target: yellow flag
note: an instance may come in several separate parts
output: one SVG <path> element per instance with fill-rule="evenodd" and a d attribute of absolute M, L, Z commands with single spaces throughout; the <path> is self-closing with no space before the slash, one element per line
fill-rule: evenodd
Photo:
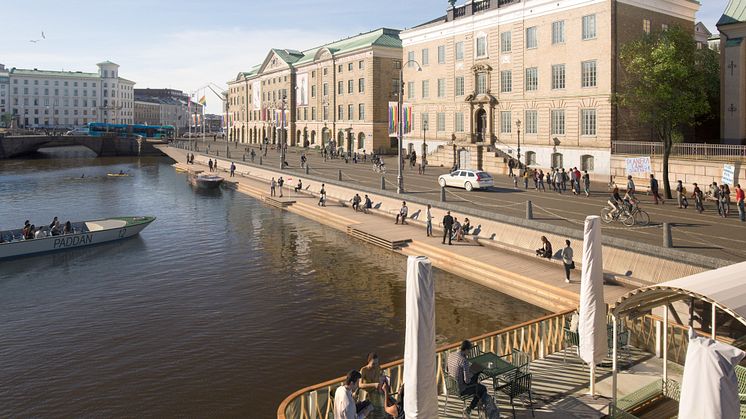
<path fill-rule="evenodd" d="M 202 96 L 199 101 L 199 103 L 203 106 L 207 105 L 206 104 L 206 96 Z"/>

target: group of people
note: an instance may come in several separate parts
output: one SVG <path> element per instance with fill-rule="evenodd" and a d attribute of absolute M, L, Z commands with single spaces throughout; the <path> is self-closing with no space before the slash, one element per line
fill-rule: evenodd
<path fill-rule="evenodd" d="M 571 271 L 575 269 L 574 254 L 570 240 L 565 240 L 565 247 L 557 254 L 563 263 L 565 272 L 565 282 L 570 283 L 571 281 Z M 551 243 L 546 236 L 541 236 L 541 247 L 535 251 L 537 256 L 551 260 L 555 257 Z"/>
<path fill-rule="evenodd" d="M 208 164 L 208 168 L 210 172 L 217 172 L 218 170 L 218 161 L 216 158 L 214 161 L 211 159 L 209 159 Z"/>
<path fill-rule="evenodd" d="M 356 212 L 361 211 L 367 214 L 372 208 L 372 201 L 366 193 L 364 196 L 364 201 L 357 192 L 352 199 L 352 209 Z M 323 184 L 322 189 L 323 191 Z M 361 206 L 362 203 L 362 208 Z"/>
<path fill-rule="evenodd" d="M 714 200 L 719 217 L 727 218 L 730 214 L 732 199 L 731 197 L 732 193 L 729 185 L 724 183 L 720 185 L 716 182 L 712 182 L 708 187 L 706 192 L 702 190 L 696 182 L 691 184 L 693 188 L 690 196 L 689 193 L 681 180 L 677 180 L 675 190 L 678 207 L 680 209 L 687 209 L 689 205 L 688 198 L 694 199 L 695 208 L 700 214 L 704 212 L 705 208 L 704 204 L 708 200 Z M 736 204 L 739 214 L 739 220 L 742 222 L 746 221 L 746 210 L 744 207 L 744 192 L 739 183 L 735 185 L 735 198 Z M 659 185 L 657 180 L 653 174 L 651 174 L 649 188 L 656 205 L 659 203 L 664 204 L 665 202 L 659 191 Z M 631 176 L 628 176 L 627 190 L 627 194 L 634 198 L 635 187 Z"/>
<path fill-rule="evenodd" d="M 26 220 L 19 236 L 11 235 L 8 240 L 0 233 L 0 243 L 1 243 L 19 240 L 28 240 L 74 233 L 73 227 L 70 221 L 65 222 L 64 225 L 59 222 L 58 217 L 54 217 L 51 223 L 47 226 L 43 226 L 38 228 L 28 220 Z"/>
<path fill-rule="evenodd" d="M 271 178 L 270 185 L 270 196 L 273 197 L 278 196 L 276 195 L 278 188 L 279 190 L 279 197 L 283 197 L 283 188 L 285 181 L 281 175 L 277 180 L 273 177 Z"/>
<path fill-rule="evenodd" d="M 381 368 L 377 353 L 368 353 L 367 362 L 360 370 L 353 370 L 349 371 L 343 384 L 334 391 L 334 419 L 360 419 L 365 418 L 376 409 L 381 410 L 389 417 L 396 419 L 404 419 L 404 385 L 400 384 L 397 393 L 392 393 L 390 377 L 386 376 Z"/>
<path fill-rule="evenodd" d="M 189 164 L 194 164 L 194 154 L 192 153 L 187 153 L 186 159 L 186 163 Z"/>
<path fill-rule="evenodd" d="M 523 168 L 519 175 L 513 174 L 513 168 L 509 166 L 509 176 L 513 177 L 514 186 L 518 188 L 518 177 L 520 176 L 523 180 L 524 188 L 528 189 L 530 183 L 533 183 L 533 188 L 538 191 L 546 191 L 546 184 L 553 191 L 560 193 L 568 191 L 568 185 L 574 195 L 579 195 L 583 194 L 588 198 L 590 195 L 590 177 L 587 171 L 582 172 L 576 167 L 566 171 L 564 168 L 551 168 L 546 173 L 541 169 Z"/>

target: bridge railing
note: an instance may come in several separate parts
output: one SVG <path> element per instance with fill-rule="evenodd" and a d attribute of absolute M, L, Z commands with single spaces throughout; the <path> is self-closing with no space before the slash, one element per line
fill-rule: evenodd
<path fill-rule="evenodd" d="M 694 143 L 678 143 L 672 145 L 671 157 L 686 159 L 694 159 L 723 161 L 746 159 L 746 146 L 740 145 L 716 144 Z M 663 143 L 659 142 L 636 142 L 616 141 L 612 143 L 612 154 L 622 154 L 639 155 L 655 157 L 663 156 Z"/>

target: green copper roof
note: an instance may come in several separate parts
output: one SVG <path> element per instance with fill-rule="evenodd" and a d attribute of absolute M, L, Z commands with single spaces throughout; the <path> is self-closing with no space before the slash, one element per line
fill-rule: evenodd
<path fill-rule="evenodd" d="M 274 49 L 273 47 L 272 51 L 280 57 L 284 61 L 289 64 L 293 64 L 304 56 L 300 51 L 284 49 Z"/>
<path fill-rule="evenodd" d="M 730 0 L 728 5 L 725 11 L 717 23 L 717 27 L 718 26 L 742 22 L 746 22 L 746 0 Z"/>
<path fill-rule="evenodd" d="M 313 61 L 316 54 L 322 48 L 328 49 L 335 55 L 342 54 L 362 48 L 374 46 L 379 46 L 395 48 L 402 48 L 402 44 L 399 35 L 400 31 L 386 28 L 381 28 L 373 31 L 330 43 L 319 47 L 310 49 L 303 52 L 303 57 L 293 64 L 296 66 Z"/>
<path fill-rule="evenodd" d="M 11 74 L 18 75 L 38 76 L 61 77 L 93 78 L 98 78 L 100 77 L 98 73 L 93 73 L 74 71 L 51 71 L 47 70 L 25 69 L 12 68 L 10 71 Z"/>

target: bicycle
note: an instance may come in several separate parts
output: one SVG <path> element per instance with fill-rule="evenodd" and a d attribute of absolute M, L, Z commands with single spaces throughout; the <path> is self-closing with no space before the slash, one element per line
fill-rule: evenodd
<path fill-rule="evenodd" d="M 374 173 L 385 174 L 386 174 L 386 170 L 385 166 L 381 165 L 381 166 L 378 165 L 374 165 L 373 169 Z"/>
<path fill-rule="evenodd" d="M 601 210 L 601 218 L 604 223 L 608 224 L 614 221 L 620 221 L 624 226 L 631 227 L 637 224 L 643 226 L 649 225 L 650 221 L 649 214 L 645 211 L 640 209 L 637 202 L 623 204 L 623 208 L 620 210 L 606 206 Z"/>

